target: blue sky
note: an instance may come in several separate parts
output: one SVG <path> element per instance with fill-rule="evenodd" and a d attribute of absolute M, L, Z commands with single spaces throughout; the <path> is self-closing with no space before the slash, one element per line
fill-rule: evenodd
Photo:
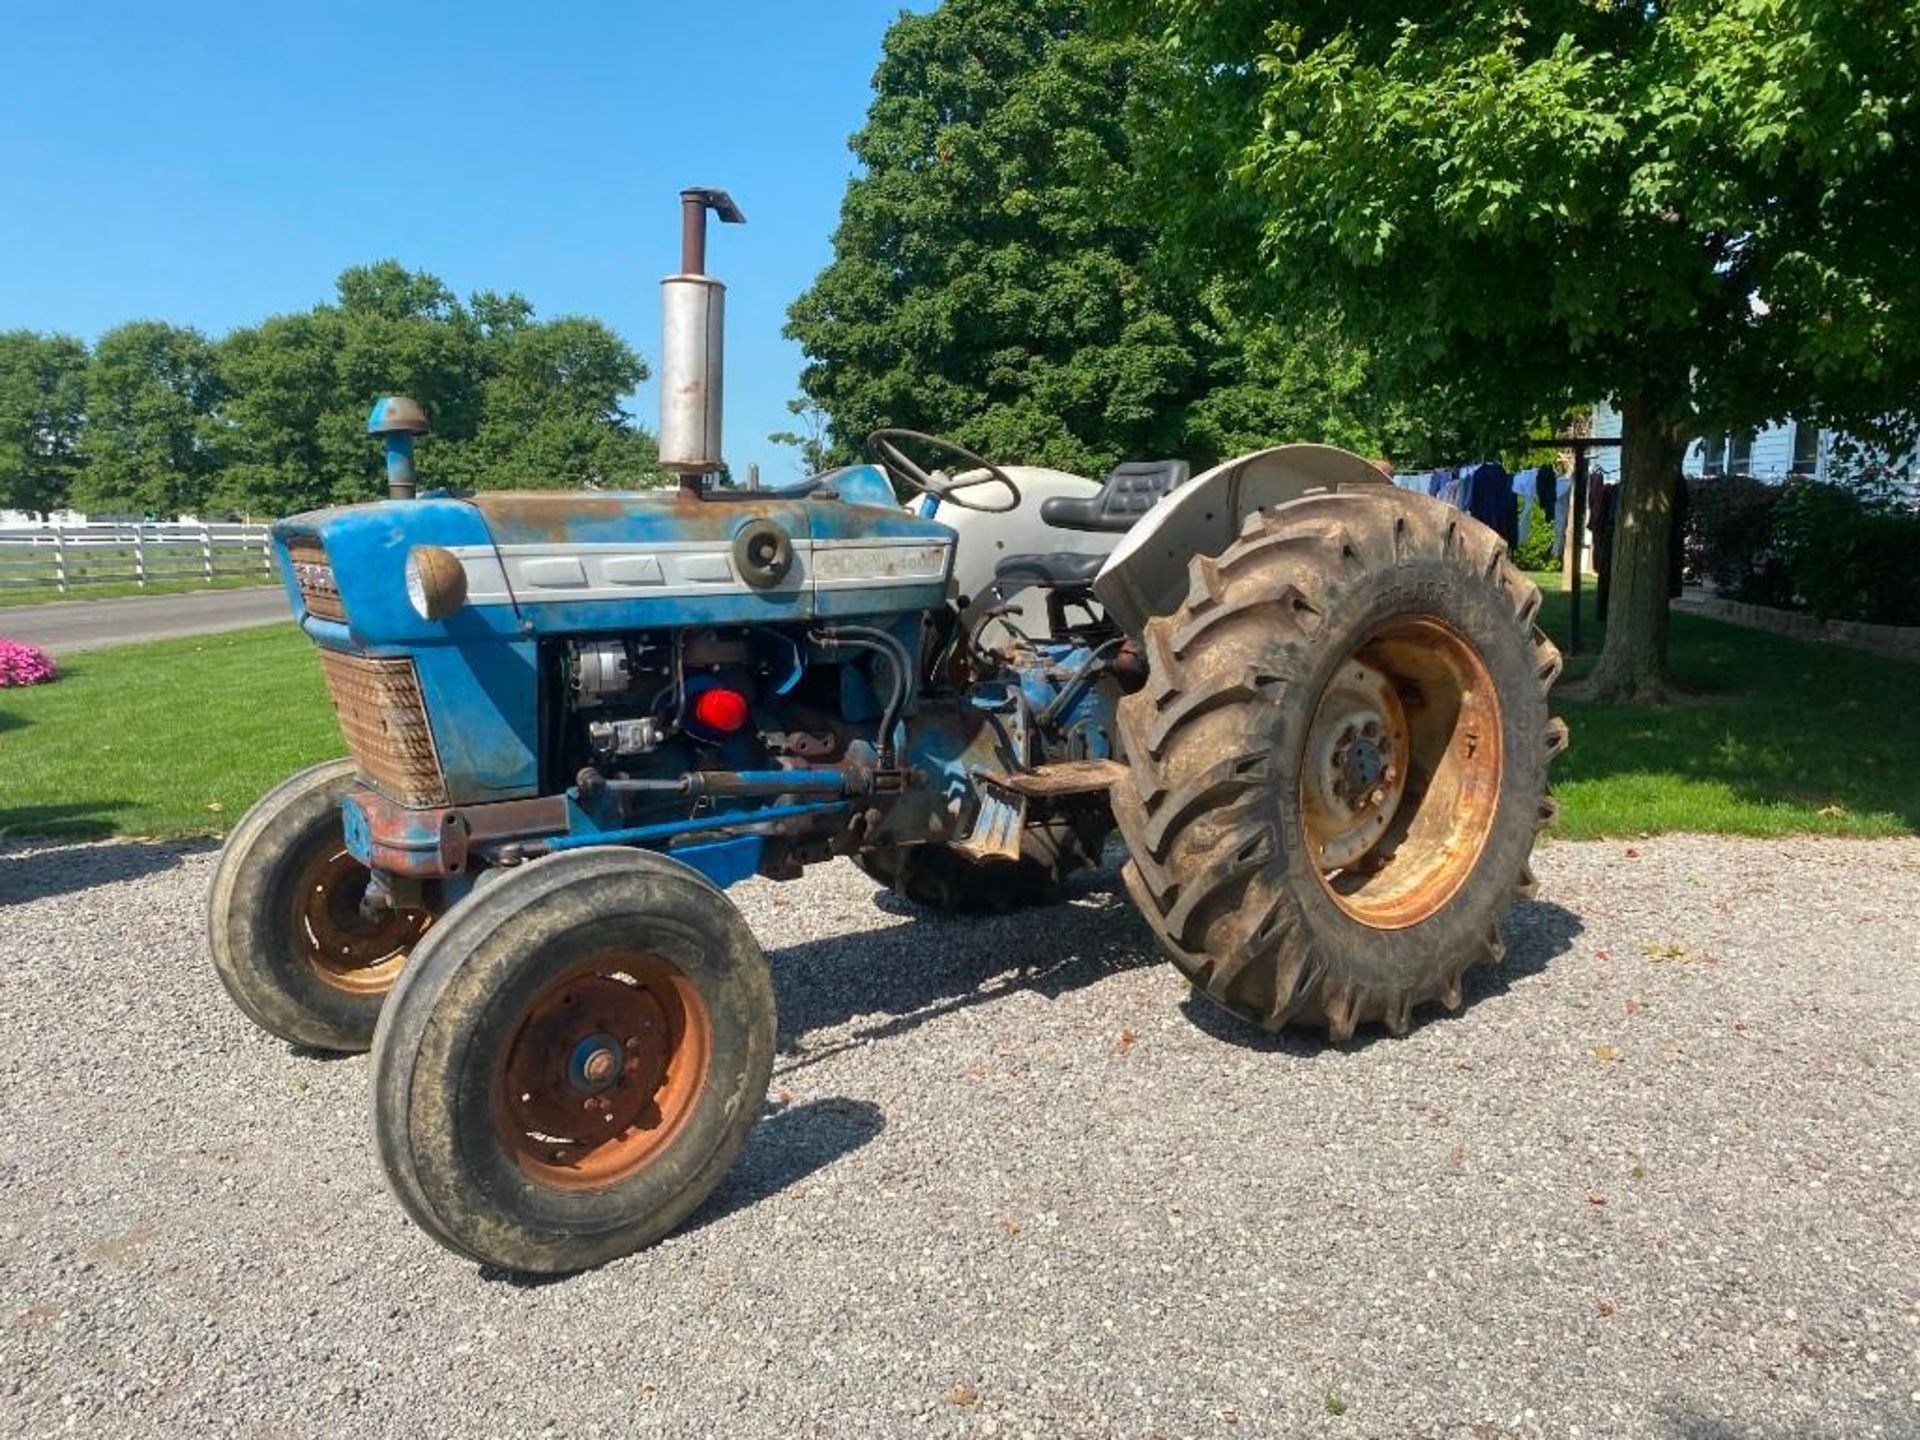
<path fill-rule="evenodd" d="M 830 256 L 830 236 L 852 160 L 844 142 L 863 120 L 881 37 L 901 0 L 711 0 L 707 3 L 355 3 L 45 4 L 0 0 L 0 325 L 96 335 L 120 321 L 151 316 L 212 332 L 325 299 L 343 266 L 389 256 L 438 274 L 456 290 L 519 289 L 542 315 L 583 312 L 607 320 L 653 363 L 658 349 L 658 281 L 678 262 L 677 190 L 692 183 L 730 188 L 751 223 L 715 230 L 709 267 L 729 282 L 727 455 L 737 469 L 759 460 L 770 479 L 793 472 L 793 455 L 764 438 L 787 423 L 801 356 L 780 334 L 786 307 Z M 649 383 L 633 406 L 650 430 L 657 421 L 657 395 Z"/>

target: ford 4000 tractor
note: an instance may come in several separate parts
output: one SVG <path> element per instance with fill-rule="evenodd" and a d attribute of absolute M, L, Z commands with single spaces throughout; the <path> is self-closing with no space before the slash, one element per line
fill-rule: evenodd
<path fill-rule="evenodd" d="M 381 400 L 368 427 L 387 441 L 390 498 L 282 520 L 273 541 L 296 619 L 316 645 L 351 757 L 296 774 L 260 801 L 231 832 L 209 896 L 211 958 L 237 1005 L 274 1036 L 323 1050 L 371 1050 L 377 1150 L 399 1200 L 426 1233 L 472 1259 L 530 1272 L 576 1270 L 652 1243 L 683 1221 L 720 1181 L 761 1111 L 775 1051 L 775 999 L 764 954 L 725 890 L 753 874 L 803 883 L 808 865 L 842 855 L 912 903 L 949 910 L 1040 902 L 1119 833 L 1127 888 L 1166 955 L 1207 998 L 1259 1027 L 1316 1026 L 1338 1042 L 1366 1023 L 1401 1032 L 1422 1005 L 1459 1006 L 1464 971 L 1501 955 L 1500 916 L 1531 889 L 1530 849 L 1552 814 L 1546 768 L 1566 737 L 1546 705 L 1560 659 L 1534 621 L 1540 597 L 1491 532 L 1453 508 L 1395 488 L 1358 457 L 1319 445 L 1282 445 L 1191 476 L 1178 461 L 1123 465 L 1103 482 L 991 461 L 947 440 L 883 429 L 859 463 L 777 490 L 720 485 L 722 286 L 704 272 L 707 215 L 742 218 L 722 191 L 685 192 L 682 271 L 664 283 L 661 454 L 679 487 L 631 494 L 416 491 L 411 445 L 427 418 L 410 400 Z"/>

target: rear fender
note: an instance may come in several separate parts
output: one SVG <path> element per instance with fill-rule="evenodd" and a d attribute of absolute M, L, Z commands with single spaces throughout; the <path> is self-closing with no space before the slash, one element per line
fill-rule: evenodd
<path fill-rule="evenodd" d="M 1096 579 L 1093 590 L 1107 612 L 1129 635 L 1140 637 L 1149 618 L 1172 612 L 1188 595 L 1188 566 L 1193 557 L 1219 555 L 1235 540 L 1249 515 L 1315 494 L 1392 484 L 1371 463 L 1346 450 L 1319 444 L 1289 444 L 1238 457 L 1200 475 L 1166 497 L 1123 537 Z"/>

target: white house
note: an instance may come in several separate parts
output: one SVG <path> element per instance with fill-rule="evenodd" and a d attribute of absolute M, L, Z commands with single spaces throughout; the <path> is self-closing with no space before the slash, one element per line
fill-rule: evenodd
<path fill-rule="evenodd" d="M 1793 475 L 1829 479 L 1838 432 L 1796 420 L 1756 429 L 1712 432 L 1689 444 L 1682 468 L 1690 478 L 1727 474 L 1751 476 L 1758 479 L 1783 480 Z M 1622 418 L 1604 402 L 1594 407 L 1592 434 L 1598 438 L 1619 438 Z M 1617 470 L 1617 451 L 1612 463 L 1603 454 L 1595 457 L 1611 474 Z M 1910 476 L 1914 467 L 1911 456 L 1899 468 Z"/>

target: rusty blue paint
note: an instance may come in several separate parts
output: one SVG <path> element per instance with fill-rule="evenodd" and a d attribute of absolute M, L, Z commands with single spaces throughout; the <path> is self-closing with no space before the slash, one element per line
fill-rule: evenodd
<path fill-rule="evenodd" d="M 899 506 L 882 472 L 857 465 L 795 492 L 755 492 L 702 501 L 675 490 L 626 495 L 572 493 L 496 495 L 470 499 L 434 492 L 408 505 L 369 504 L 295 517 L 275 527 L 275 545 L 295 615 L 318 644 L 371 658 L 406 657 L 415 669 L 452 808 L 531 798 L 540 793 L 541 640 L 713 626 L 778 625 L 795 658 L 778 666 L 780 693 L 792 690 L 807 663 L 824 658 L 803 640 L 815 620 L 885 629 L 903 645 L 918 676 L 924 615 L 945 603 L 946 581 L 913 579 L 832 591 L 808 586 L 766 592 L 730 585 L 711 595 L 472 605 L 439 622 L 422 618 L 406 600 L 405 567 L 414 547 L 432 545 L 498 555 L 502 546 L 620 545 L 643 553 L 650 544 L 727 542 L 752 520 L 770 519 L 799 540 L 954 541 L 952 529 Z M 979 805 L 974 775 L 1044 758 L 1044 737 L 1029 736 L 1020 718 L 1044 707 L 1086 652 L 1066 647 L 965 697 L 910 704 L 899 742 L 924 778 L 887 807 L 882 837 L 910 841 L 964 833 Z M 698 817 L 633 825 L 612 794 L 569 798 L 565 830 L 526 838 L 558 850 L 601 844 L 638 844 L 673 854 L 725 885 L 758 867 L 762 836 L 736 833 L 765 826 L 796 835 L 824 835 L 854 807 L 839 799 L 781 805 L 729 797 Z M 385 801 L 377 826 L 347 806 L 349 845 L 360 856 L 441 857 L 446 809 L 405 812 Z M 307 611 L 290 565 L 289 542 L 317 538 L 331 567 L 346 620 L 330 620 Z M 881 714 L 890 680 L 880 663 L 840 664 L 842 718 L 859 725 Z M 755 775 L 785 793 L 839 796 L 845 783 L 838 772 L 776 771 Z M 713 737 L 704 755 L 735 771 L 766 762 L 742 737 Z M 1089 689 L 1065 719 L 1103 737 L 1106 699 Z M 673 842 L 732 832 L 725 841 Z"/>
<path fill-rule="evenodd" d="M 848 807 L 844 801 L 764 807 L 715 813 L 693 818 L 618 829 L 572 833 L 546 842 L 549 849 L 562 850 L 591 846 L 631 844 L 646 845 L 693 833 L 719 833 L 798 818 L 823 816 L 846 811 Z"/>
<path fill-rule="evenodd" d="M 697 871 L 718 888 L 725 889 L 742 880 L 752 877 L 759 869 L 765 841 L 759 836 L 743 836 L 727 840 L 679 847 L 665 852 L 669 857 Z"/>
<path fill-rule="evenodd" d="M 426 415 L 415 402 L 404 396 L 383 396 L 375 402 L 367 423 L 367 432 L 384 439 L 389 495 L 396 498 L 413 499 L 416 486 L 413 437 L 427 430 Z"/>
<path fill-rule="evenodd" d="M 404 433 L 387 435 L 384 439 L 385 464 L 390 494 L 412 494 L 416 487 L 416 476 L 413 437 Z"/>

